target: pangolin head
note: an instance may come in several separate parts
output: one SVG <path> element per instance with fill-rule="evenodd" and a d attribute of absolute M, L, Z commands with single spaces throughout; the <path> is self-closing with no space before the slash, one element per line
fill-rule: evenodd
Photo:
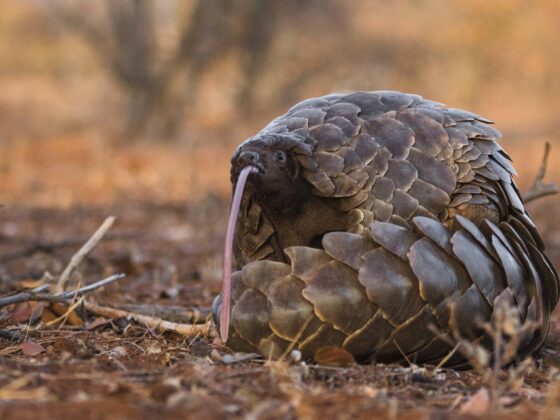
<path fill-rule="evenodd" d="M 311 155 L 312 150 L 310 146 L 304 143 L 302 137 L 292 133 L 266 134 L 251 138 L 240 145 L 233 155 L 231 162 L 231 184 L 236 185 L 241 170 L 249 165 L 257 169 L 249 177 L 246 189 L 248 193 L 255 197 L 260 204 L 270 208 L 277 208 L 292 205 L 294 201 L 303 198 L 298 196 L 305 188 L 306 183 L 301 174 L 301 167 L 298 157 Z"/>
<path fill-rule="evenodd" d="M 240 145 L 232 157 L 231 180 L 234 187 L 234 192 L 226 236 L 224 255 L 224 278 L 222 300 L 222 308 L 220 318 L 220 334 L 225 343 L 228 337 L 231 283 L 232 251 L 234 232 L 243 194 L 248 193 L 265 208 L 272 212 L 298 207 L 293 205 L 303 200 L 305 195 L 309 193 L 307 184 L 301 175 L 300 166 L 298 156 L 311 156 L 312 150 L 302 137 L 293 133 L 271 134 L 264 133 L 249 139 Z"/>

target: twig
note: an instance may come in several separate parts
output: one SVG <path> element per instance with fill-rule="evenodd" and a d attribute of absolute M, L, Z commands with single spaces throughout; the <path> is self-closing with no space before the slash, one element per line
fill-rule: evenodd
<path fill-rule="evenodd" d="M 57 295 L 60 298 L 66 300 L 77 296 L 81 296 L 85 294 L 95 290 L 108 284 L 112 283 L 125 277 L 125 273 L 117 273 L 119 274 L 114 274 L 104 279 L 98 281 L 89 285 L 82 287 L 78 289 L 64 292 Z"/>
<path fill-rule="evenodd" d="M 211 312 L 211 307 L 190 307 L 180 306 L 152 304 L 138 304 L 116 303 L 114 305 L 115 309 L 120 309 L 145 315 L 158 317 L 180 323 L 204 323 L 206 318 Z"/>
<path fill-rule="evenodd" d="M 490 411 L 492 413 L 496 413 L 499 406 L 498 398 L 499 400 L 499 375 L 503 366 L 502 357 L 502 337 L 504 320 L 502 320 L 502 325 L 498 325 L 494 327 L 493 336 L 493 364 L 491 368 L 491 374 L 489 382 L 490 402 L 491 406 Z"/>
<path fill-rule="evenodd" d="M 91 284 L 78 289 L 55 294 L 47 293 L 41 293 L 48 288 L 48 285 L 44 285 L 27 292 L 23 292 L 13 295 L 7 296 L 0 298 L 0 308 L 8 305 L 30 301 L 53 301 L 58 302 L 63 301 L 84 295 L 99 288 L 123 278 L 125 275 L 121 273 L 120 274 L 116 274 Z"/>
<path fill-rule="evenodd" d="M 559 186 L 554 183 L 549 183 L 547 184 L 543 182 L 545 176 L 551 147 L 549 142 L 545 142 L 545 148 L 544 153 L 540 168 L 530 189 L 523 196 L 523 201 L 527 203 L 546 196 L 551 195 L 557 194 L 559 191 Z"/>
<path fill-rule="evenodd" d="M 55 297 L 55 295 L 49 294 L 38 293 L 31 291 L 29 292 L 22 292 L 12 295 L 7 296 L 0 298 L 0 307 L 2 307 L 14 304 L 31 301 L 60 301 L 60 298 Z"/>
<path fill-rule="evenodd" d="M 198 335 L 205 336 L 209 336 L 213 326 L 209 323 L 201 324 L 181 324 L 165 320 L 155 317 L 149 316 L 127 311 L 99 305 L 87 302 L 84 302 L 84 307 L 90 312 L 98 316 L 102 316 L 109 319 L 128 318 L 140 324 L 161 332 L 173 332 L 183 336 L 192 337 Z"/>
<path fill-rule="evenodd" d="M 441 360 L 435 368 L 434 370 L 436 370 L 440 369 L 450 360 L 460 347 L 461 343 L 457 343 L 453 349 Z"/>
<path fill-rule="evenodd" d="M 50 286 L 49 284 L 44 284 L 42 285 L 37 287 L 31 290 L 29 290 L 22 292 L 16 292 L 12 294 L 9 294 L 5 296 L 0 298 L 0 302 L 2 302 L 5 298 L 7 302 L 11 298 L 17 299 L 16 300 L 17 301 L 11 303 L 18 303 L 19 303 L 18 298 L 19 300 L 19 295 L 31 294 L 32 295 L 45 292 L 49 290 Z M 43 276 L 43 279 L 47 279 L 50 278 L 48 272 Z M 0 304 L 0 307 L 5 306 L 7 306 L 5 305 Z M 7 305 L 12 304 L 8 303 L 7 304 Z M 15 297 L 18 296 L 17 298 Z M 22 300 L 25 301 L 27 300 Z"/>
<path fill-rule="evenodd" d="M 311 314 L 302 325 L 295 337 L 291 342 L 290 344 L 282 354 L 279 359 L 280 361 L 286 358 L 291 352 L 295 346 L 301 338 L 305 330 L 313 319 L 315 317 Z"/>
<path fill-rule="evenodd" d="M 50 287 L 49 284 L 43 284 L 45 285 L 38 286 L 38 287 L 31 290 L 31 293 L 39 293 L 46 292 L 49 288 Z M 21 292 L 24 293 L 26 292 Z"/>
<path fill-rule="evenodd" d="M 411 361 L 408 357 L 403 351 L 396 340 L 393 340 L 393 342 L 398 350 L 409 365 L 410 366 L 414 366 L 415 364 L 411 362 Z"/>
<path fill-rule="evenodd" d="M 86 243 L 79 249 L 77 253 L 72 256 L 70 262 L 61 275 L 55 287 L 55 291 L 59 292 L 63 291 L 71 275 L 81 262 L 86 255 L 92 250 L 103 237 L 113 224 L 115 220 L 115 216 L 108 216 L 102 224 Z"/>

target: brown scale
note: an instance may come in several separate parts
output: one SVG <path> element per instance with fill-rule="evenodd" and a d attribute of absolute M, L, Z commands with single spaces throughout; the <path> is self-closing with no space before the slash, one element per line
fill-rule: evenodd
<path fill-rule="evenodd" d="M 258 351 L 267 357 L 280 357 L 292 349 L 299 349 L 310 360 L 317 349 L 329 345 L 344 347 L 359 360 L 396 361 L 406 357 L 417 362 L 436 363 L 451 352 L 446 336 L 453 331 L 465 338 L 486 340 L 479 323 L 490 320 L 498 299 L 517 305 L 523 321 L 533 321 L 539 328 L 525 333 L 519 356 L 539 350 L 548 330 L 550 314 L 558 300 L 558 275 L 544 253 L 543 242 L 523 205 L 512 177 L 515 173 L 510 160 L 497 141 L 501 135 L 484 118 L 470 112 L 445 107 L 417 96 L 393 92 L 359 92 L 351 94 L 330 95 L 302 102 L 239 146 L 233 156 L 231 176 L 234 186 L 241 169 L 249 165 L 259 169 L 247 179 L 234 241 L 234 251 L 240 271 L 233 275 L 231 320 L 227 345 L 238 351 Z M 218 295 L 214 305 L 215 320 L 220 319 L 221 299 Z M 458 354 L 448 360 L 448 365 L 459 365 L 464 362 Z"/>

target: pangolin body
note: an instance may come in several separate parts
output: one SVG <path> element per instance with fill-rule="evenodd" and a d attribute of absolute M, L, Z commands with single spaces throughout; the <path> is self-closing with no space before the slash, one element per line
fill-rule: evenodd
<path fill-rule="evenodd" d="M 230 329 L 227 345 L 235 350 L 257 352 L 274 359 L 296 348 L 309 360 L 322 346 L 342 346 L 359 360 L 396 361 L 406 358 L 421 363 L 435 363 L 451 353 L 450 336 L 485 342 L 488 338 L 480 325 L 491 320 L 498 300 L 505 300 L 517 308 L 521 323 L 532 322 L 537 328 L 524 330 L 518 357 L 539 349 L 549 329 L 549 316 L 558 301 L 559 280 L 554 268 L 545 255 L 542 240 L 525 209 L 512 177 L 515 173 L 510 159 L 497 142 L 501 134 L 485 119 L 473 113 L 446 107 L 416 95 L 393 92 L 360 92 L 349 94 L 333 94 L 299 103 L 237 148 L 232 159 L 232 184 L 236 182 L 242 167 L 251 166 L 259 171 L 250 175 L 242 199 L 233 242 L 238 271 L 233 274 Z M 215 320 L 219 319 L 222 303 L 220 295 L 214 302 Z M 448 364 L 460 364 L 463 358 L 459 353 L 448 359 Z"/>

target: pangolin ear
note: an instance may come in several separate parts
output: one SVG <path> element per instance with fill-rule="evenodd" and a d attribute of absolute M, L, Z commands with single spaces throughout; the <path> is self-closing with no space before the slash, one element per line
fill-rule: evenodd
<path fill-rule="evenodd" d="M 290 162 L 288 166 L 289 173 L 291 177 L 292 181 L 294 181 L 295 182 L 298 178 L 300 174 L 300 165 L 298 161 L 295 158 L 291 157 Z"/>

